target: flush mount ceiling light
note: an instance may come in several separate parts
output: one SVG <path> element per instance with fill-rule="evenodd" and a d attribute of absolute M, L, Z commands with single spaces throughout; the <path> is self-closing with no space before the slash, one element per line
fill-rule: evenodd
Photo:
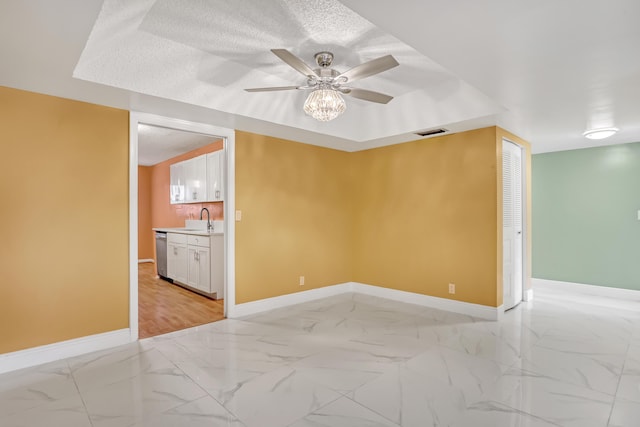
<path fill-rule="evenodd" d="M 604 139 L 609 137 L 615 134 L 618 130 L 617 128 L 608 128 L 594 129 L 586 131 L 583 134 L 586 138 L 595 140 Z"/>
<path fill-rule="evenodd" d="M 272 49 L 271 51 L 283 61 L 307 78 L 306 84 L 298 86 L 273 87 L 244 89 L 248 92 L 257 92 L 291 90 L 313 90 L 306 99 L 303 109 L 307 114 L 320 121 L 330 121 L 342 114 L 346 109 L 346 104 L 341 95 L 345 94 L 359 99 L 382 104 L 387 104 L 394 97 L 374 91 L 347 87 L 346 84 L 377 74 L 399 65 L 392 55 L 387 55 L 361 64 L 343 73 L 339 72 L 331 67 L 334 55 L 330 52 L 320 52 L 314 55 L 318 68 L 313 70 L 302 60 L 285 49 Z"/>

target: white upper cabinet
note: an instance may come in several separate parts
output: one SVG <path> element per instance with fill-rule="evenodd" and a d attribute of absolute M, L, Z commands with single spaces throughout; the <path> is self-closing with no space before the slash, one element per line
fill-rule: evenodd
<path fill-rule="evenodd" d="M 206 154 L 207 160 L 207 178 L 208 200 L 211 201 L 224 201 L 224 151 L 221 150 Z"/>
<path fill-rule="evenodd" d="M 194 203 L 224 201 L 224 151 L 220 150 L 206 154 L 184 161 L 170 165 L 170 202 L 173 204 L 184 203 Z"/>
<path fill-rule="evenodd" d="M 182 163 L 185 169 L 186 183 L 186 190 L 185 203 L 191 203 L 203 202 L 207 201 L 207 169 L 206 156 L 202 155 L 183 162 Z"/>
<path fill-rule="evenodd" d="M 181 162 L 170 165 L 170 203 L 172 204 L 185 203 L 186 186 L 185 179 L 185 171 L 184 162 Z"/>

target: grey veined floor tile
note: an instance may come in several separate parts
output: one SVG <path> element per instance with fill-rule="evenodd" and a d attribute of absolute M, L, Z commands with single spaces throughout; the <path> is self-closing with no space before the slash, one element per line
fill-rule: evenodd
<path fill-rule="evenodd" d="M 50 364 L 0 375 L 0 425 L 4 427 L 167 427 L 172 426 L 287 427 L 639 427 L 640 421 L 640 314 L 628 308 L 635 302 L 608 300 L 600 306 L 598 296 L 558 294 L 549 289 L 539 289 L 534 300 L 507 312 L 500 322 L 491 322 L 463 315 L 358 294 L 344 294 L 238 319 L 226 320 Z"/>

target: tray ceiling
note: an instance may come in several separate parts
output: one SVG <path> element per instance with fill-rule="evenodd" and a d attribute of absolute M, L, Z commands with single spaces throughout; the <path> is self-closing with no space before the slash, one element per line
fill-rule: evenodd
<path fill-rule="evenodd" d="M 640 141 L 640 25 L 640 3 L 636 0 L 539 0 L 531 3 L 506 0 L 406 0 L 400 3 L 386 0 L 295 1 L 244 1 L 91 0 L 77 1 L 24 0 L 0 3 L 0 54 L 3 58 L 0 85 L 108 106 L 263 134 L 343 150 L 352 151 L 418 139 L 414 131 L 443 127 L 455 132 L 496 124 L 530 141 L 535 153 Z M 347 113 L 330 123 L 319 123 L 302 113 L 305 92 L 247 93 L 242 89 L 276 84 L 293 85 L 301 83 L 298 74 L 268 52 L 273 48 L 287 48 L 310 64 L 316 51 L 329 48 L 336 54 L 335 66 L 341 71 L 384 54 L 394 54 L 402 65 L 384 73 L 358 82 L 356 87 L 387 92 L 396 98 L 386 107 L 347 97 Z M 621 130 L 610 139 L 595 141 L 582 137 L 588 128 L 616 126 Z"/>
<path fill-rule="evenodd" d="M 444 125 L 476 120 L 505 111 L 501 106 L 411 47 L 383 31 L 336 0 L 308 2 L 281 0 L 266 2 L 254 0 L 225 1 L 161 0 L 136 1 L 106 0 L 74 71 L 74 77 L 135 92 L 173 100 L 358 142 L 368 142 L 387 138 L 416 139 L 414 132 Z M 354 87 L 379 91 L 395 97 L 388 105 L 380 105 L 345 96 L 347 111 L 330 123 L 320 123 L 304 114 L 302 107 L 307 91 L 248 93 L 243 88 L 303 84 L 306 79 L 270 52 L 271 48 L 286 48 L 312 66 L 314 53 L 324 50 L 334 52 L 334 68 L 344 71 L 363 62 L 392 53 L 401 66 L 354 83 Z"/>

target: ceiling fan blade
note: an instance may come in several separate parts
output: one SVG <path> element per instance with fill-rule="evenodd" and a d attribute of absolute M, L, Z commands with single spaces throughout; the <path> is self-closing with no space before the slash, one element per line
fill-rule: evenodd
<path fill-rule="evenodd" d="M 287 86 L 283 87 L 270 87 L 256 88 L 244 89 L 245 91 L 250 92 L 260 92 L 277 91 L 290 90 L 301 89 L 304 87 L 298 86 Z"/>
<path fill-rule="evenodd" d="M 382 57 L 369 61 L 354 67 L 347 71 L 339 75 L 336 79 L 346 78 L 346 82 L 353 82 L 382 72 L 397 66 L 400 65 L 392 55 L 387 55 Z"/>
<path fill-rule="evenodd" d="M 271 51 L 283 61 L 296 70 L 302 74 L 307 77 L 314 77 L 318 75 L 303 61 L 292 53 L 285 49 L 271 49 Z"/>
<path fill-rule="evenodd" d="M 341 92 L 352 97 L 364 100 L 382 104 L 386 104 L 393 99 L 393 97 L 382 93 L 363 89 L 351 88 L 342 88 Z"/>

